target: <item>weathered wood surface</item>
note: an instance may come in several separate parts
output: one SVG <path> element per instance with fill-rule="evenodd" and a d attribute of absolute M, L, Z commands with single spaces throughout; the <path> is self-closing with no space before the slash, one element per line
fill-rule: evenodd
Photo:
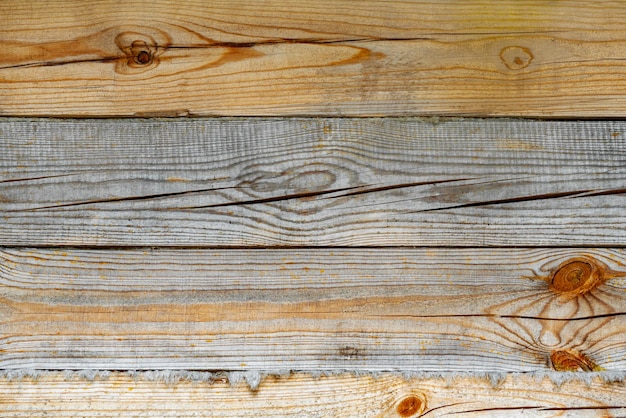
<path fill-rule="evenodd" d="M 469 372 L 523 372 L 555 370 L 624 370 L 626 363 L 626 300 L 626 250 L 589 249 L 486 249 L 272 250 L 108 250 L 4 249 L 0 256 L 0 369 L 113 369 L 274 370 L 278 369 L 321 370 L 334 369 Z"/>
<path fill-rule="evenodd" d="M 153 120 L 77 120 L 61 121 L 8 119 L 0 122 L 0 245 L 11 246 L 353 246 L 626 246 L 626 122 L 553 122 L 504 120 L 334 119 L 301 119 Z"/>
<path fill-rule="evenodd" d="M 626 1 L 594 2 L 572 0 L 555 2 L 506 0 L 420 1 L 279 0 L 187 1 L 183 8 L 178 1 L 92 1 L 3 0 L 0 5 L 0 115 L 109 115 L 401 115 L 405 114 L 624 117 L 626 113 Z"/>
<path fill-rule="evenodd" d="M 509 376 L 495 388 L 486 380 L 474 377 L 460 377 L 450 381 L 435 378 L 406 380 L 389 375 L 377 377 L 344 375 L 315 378 L 299 374 L 283 377 L 269 377 L 263 381 L 257 391 L 252 392 L 243 383 L 233 387 L 221 380 L 210 382 L 181 381 L 175 384 L 141 379 L 118 373 L 91 381 L 56 373 L 46 373 L 36 379 L 0 380 L 0 413 L 5 418 L 68 417 L 97 417 L 106 416 L 129 417 L 347 417 L 407 418 L 412 417 L 514 417 L 617 417 L 626 415 L 626 385 L 622 382 L 608 384 L 596 379 L 589 384 L 574 380 L 556 387 L 550 380 L 521 375 Z"/>

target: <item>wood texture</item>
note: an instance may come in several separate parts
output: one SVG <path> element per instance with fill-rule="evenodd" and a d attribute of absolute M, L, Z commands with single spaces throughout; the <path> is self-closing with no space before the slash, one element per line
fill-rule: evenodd
<path fill-rule="evenodd" d="M 0 122 L 0 245 L 11 246 L 400 246 L 624 246 L 626 242 L 626 150 L 624 122 L 550 122 L 503 120 L 335 119 L 120 120 L 77 120 L 61 121 L 8 119 Z"/>
<path fill-rule="evenodd" d="M 460 377 L 450 381 L 439 379 L 406 380 L 388 375 L 377 377 L 341 375 L 314 379 L 309 376 L 298 374 L 285 377 L 268 377 L 254 393 L 242 384 L 231 388 L 226 382 L 220 381 L 210 383 L 182 381 L 175 384 L 139 379 L 118 373 L 91 381 L 67 377 L 61 373 L 46 373 L 35 380 L 27 379 L 14 381 L 0 380 L 1 393 L 0 412 L 3 417 L 98 417 L 105 416 L 128 417 L 345 417 L 405 418 L 423 416 L 432 417 L 455 416 L 464 417 L 617 417 L 626 415 L 626 386 L 621 382 L 609 384 L 594 380 L 589 384 L 574 380 L 557 386 L 548 380 L 519 375 L 509 377 L 494 388 L 487 380 L 471 377 Z"/>
<path fill-rule="evenodd" d="M 513 0 L 415 1 L 279 0 L 187 1 L 183 7 L 177 1 L 92 1 L 3 0 L 0 5 L 0 115 L 110 116 L 115 115 L 402 115 L 407 114 L 623 117 L 626 104 L 626 3 L 622 1 L 523 1 Z"/>
<path fill-rule="evenodd" d="M 626 251 L 597 249 L 475 250 L 470 249 L 288 250 L 106 250 L 6 249 L 0 253 L 0 369 L 80 369 L 145 370 L 164 369 L 225 370 L 392 370 L 430 372 L 481 372 L 586 371 L 622 371 L 626 365 L 625 316 Z"/>

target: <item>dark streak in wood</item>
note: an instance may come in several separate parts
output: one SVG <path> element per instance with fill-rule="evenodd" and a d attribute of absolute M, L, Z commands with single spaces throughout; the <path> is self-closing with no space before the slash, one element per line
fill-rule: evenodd
<path fill-rule="evenodd" d="M 270 203 L 298 199 L 321 196 L 353 189 L 360 187 L 358 186 L 354 186 L 352 187 L 340 188 L 314 192 L 290 194 L 266 198 L 232 202 L 198 206 L 182 207 L 181 210 L 187 210 L 208 208 L 212 208 L 234 206 L 239 206 L 248 205 Z"/>
<path fill-rule="evenodd" d="M 222 190 L 233 189 L 237 187 L 223 187 L 221 188 L 208 188 L 204 189 L 188 190 L 180 192 L 165 193 L 159 194 L 140 196 L 119 197 L 106 199 L 98 199 L 89 201 L 66 203 L 67 204 L 54 205 L 32 208 L 21 210 L 8 210 L 7 212 L 22 212 L 43 210 L 50 209 L 55 209 L 67 207 L 71 207 L 113 202 L 132 201 L 157 199 L 201 193 L 204 193 Z"/>
<path fill-rule="evenodd" d="M 573 196 L 574 198 L 593 197 L 599 196 L 616 195 L 622 194 L 626 193 L 626 188 L 620 188 L 616 189 L 612 189 L 608 190 L 598 191 L 582 194 L 579 196 Z"/>
<path fill-rule="evenodd" d="M 442 415 L 456 415 L 480 412 L 510 411 L 521 410 L 552 411 L 572 411 L 595 410 L 609 410 L 626 408 L 626 405 L 615 405 L 611 406 L 592 406 L 570 407 L 554 407 L 532 406 L 501 407 L 497 408 L 489 408 L 473 409 L 469 410 L 445 413 Z"/>
<path fill-rule="evenodd" d="M 420 212 L 429 212 L 438 211 L 461 208 L 466 208 L 496 205 L 502 205 L 506 204 L 524 202 L 554 199 L 580 195 L 589 192 L 589 190 L 579 190 L 577 191 L 573 191 L 553 193 L 535 195 L 495 200 L 477 202 L 430 209 L 421 210 Z"/>
<path fill-rule="evenodd" d="M 572 317 L 564 318 L 517 315 L 507 315 L 485 314 L 466 314 L 444 315 L 377 315 L 381 317 L 416 318 L 454 318 L 456 317 L 461 318 L 465 317 L 470 318 L 475 318 L 479 317 L 488 318 L 526 319 L 533 320 L 558 321 L 563 321 L 567 322 L 572 321 L 584 321 L 605 318 L 611 318 L 625 316 L 626 312 L 616 312 L 607 314 L 593 315 L 581 317 Z"/>
<path fill-rule="evenodd" d="M 0 180 L 0 184 L 1 183 L 22 182 L 29 181 L 41 180 L 53 178 L 56 178 L 72 176 L 75 174 L 61 174 L 59 175 L 40 176 L 34 177 L 28 177 L 22 178 L 8 179 Z"/>
<path fill-rule="evenodd" d="M 454 182 L 459 182 L 468 180 L 472 180 L 472 178 L 462 178 L 458 179 L 453 179 L 419 182 L 391 185 L 378 187 L 364 186 L 362 187 L 371 187 L 364 190 L 359 190 L 335 196 L 324 198 L 326 199 L 330 199 L 346 197 L 377 192 L 393 190 L 405 188 L 415 187 L 429 185 L 433 185 Z"/>

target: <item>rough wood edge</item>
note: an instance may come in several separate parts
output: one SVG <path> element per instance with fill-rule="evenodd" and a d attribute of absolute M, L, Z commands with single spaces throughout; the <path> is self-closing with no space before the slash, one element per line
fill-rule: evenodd
<path fill-rule="evenodd" d="M 252 389 L 238 376 L 216 373 L 183 376 L 179 379 L 153 372 L 141 374 L 115 372 L 96 374 L 51 371 L 34 375 L 10 376 L 0 374 L 0 389 L 3 393 L 0 411 L 4 417 L 77 416 L 97 416 L 114 412 L 116 416 L 215 416 L 287 416 L 295 414 L 300 416 L 373 417 L 406 417 L 455 415 L 470 416 L 508 416 L 516 412 L 537 416 L 554 416 L 567 415 L 608 417 L 626 413 L 626 387 L 623 374 L 605 380 L 600 375 L 574 374 L 564 379 L 538 374 L 505 374 L 496 376 L 464 375 L 424 375 L 402 376 L 397 374 L 357 375 L 339 371 L 313 376 L 301 372 L 270 374 Z"/>

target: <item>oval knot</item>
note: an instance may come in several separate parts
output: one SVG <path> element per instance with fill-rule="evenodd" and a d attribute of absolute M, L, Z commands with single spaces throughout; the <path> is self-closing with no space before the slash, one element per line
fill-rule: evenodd
<path fill-rule="evenodd" d="M 519 70 L 528 67 L 534 58 L 534 56 L 529 48 L 518 46 L 510 46 L 502 49 L 500 53 L 500 57 L 506 67 L 512 70 Z"/>
<path fill-rule="evenodd" d="M 582 258 L 576 258 L 564 262 L 555 269 L 552 274 L 550 280 L 550 287 L 554 292 L 562 295 L 575 296 L 584 294 L 594 289 L 606 279 L 606 269 L 592 259 Z"/>

